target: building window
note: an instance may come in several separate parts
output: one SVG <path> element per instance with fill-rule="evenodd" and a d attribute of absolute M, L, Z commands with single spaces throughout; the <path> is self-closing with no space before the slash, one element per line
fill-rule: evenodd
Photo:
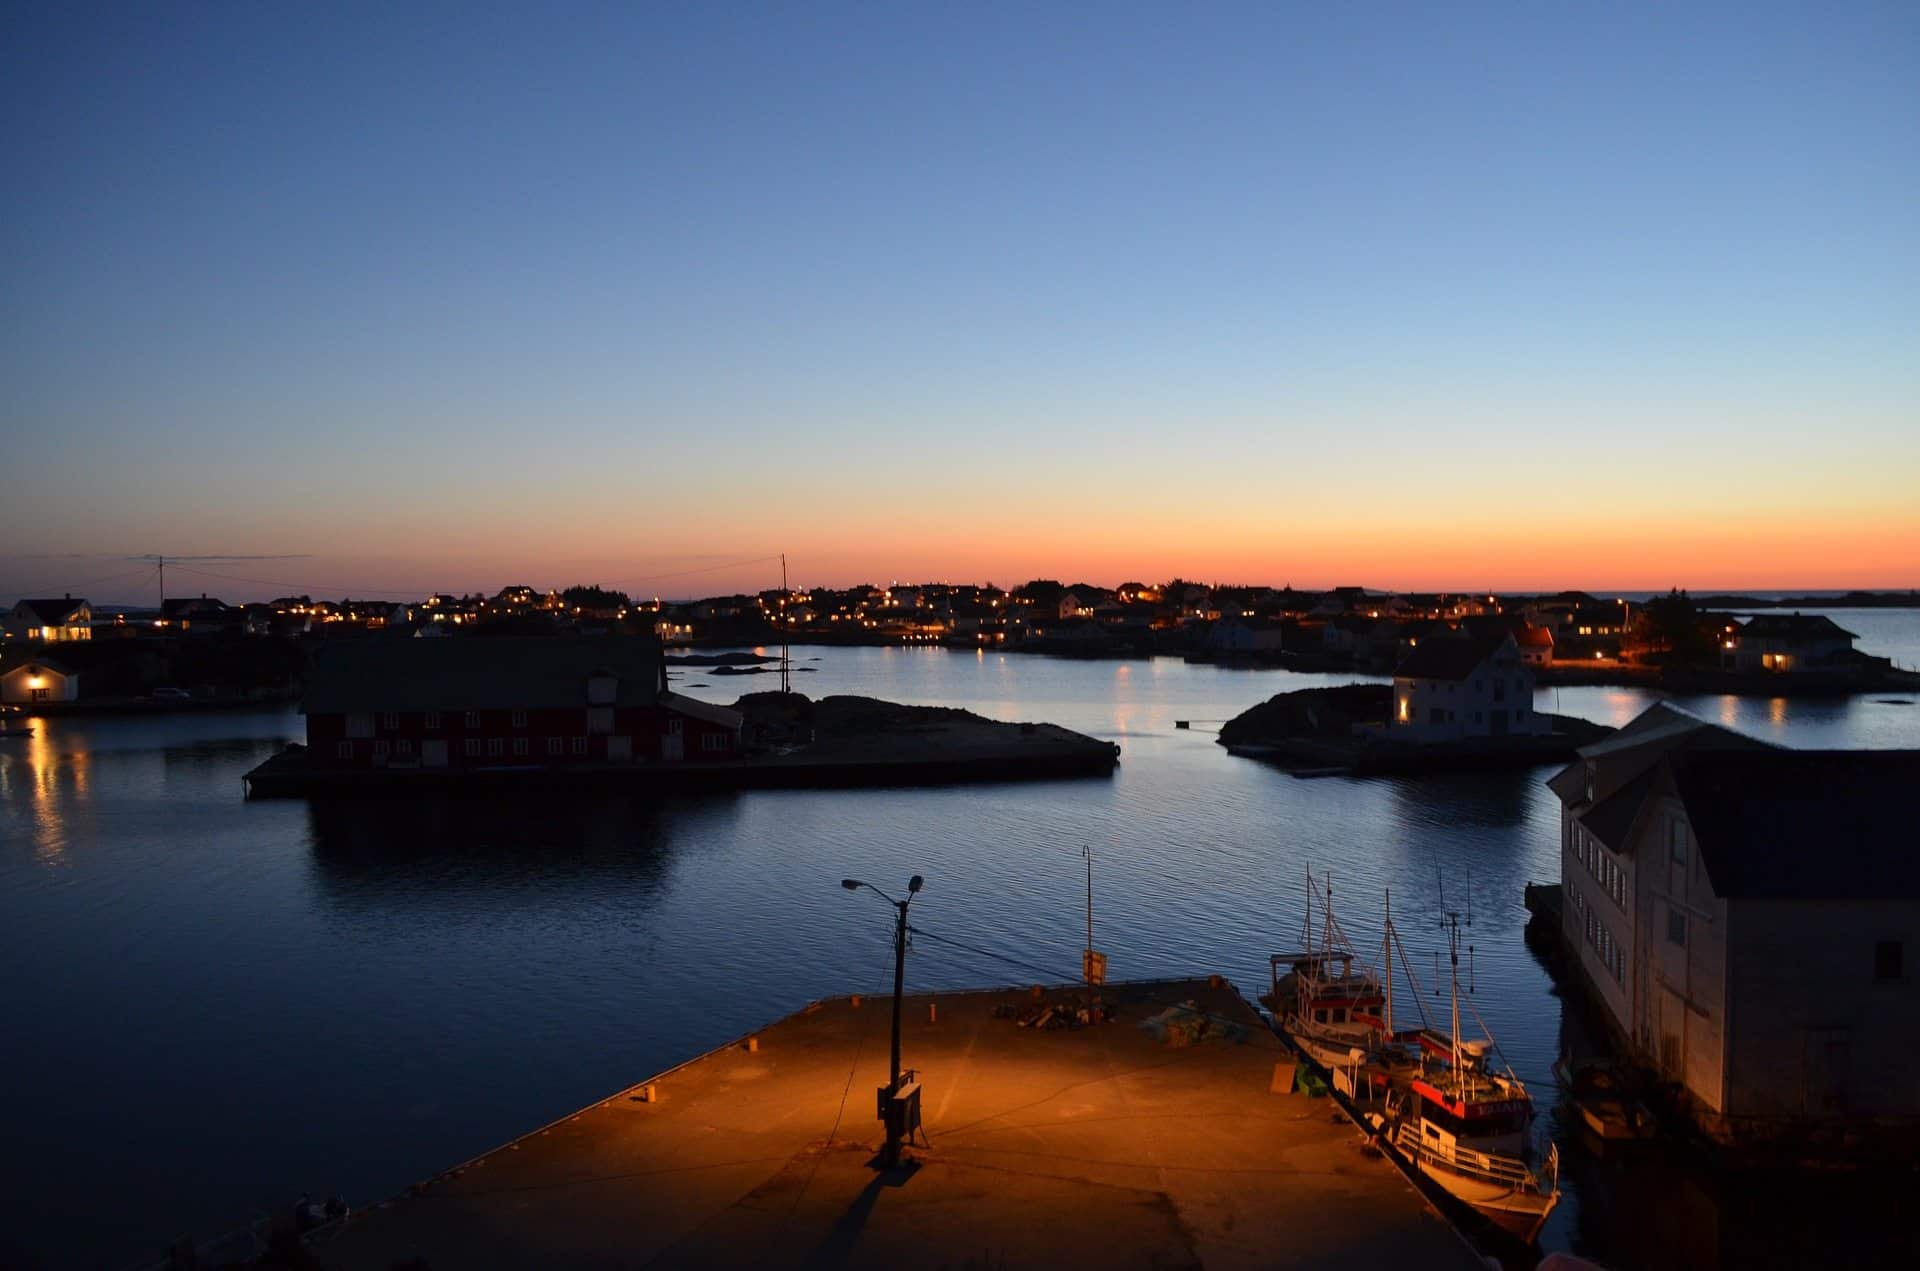
<path fill-rule="evenodd" d="M 487 753 L 489 757 L 502 757 L 505 752 L 505 740 L 500 738 L 492 738 L 487 740 Z"/>
<path fill-rule="evenodd" d="M 1669 825 L 1670 857 L 1673 865 L 1684 866 L 1687 862 L 1686 833 L 1685 822 L 1675 818 Z"/>
<path fill-rule="evenodd" d="M 564 753 L 564 740 L 559 737 L 549 737 L 546 742 L 546 753 L 551 756 L 558 756 Z"/>
<path fill-rule="evenodd" d="M 368 738 L 372 736 L 374 729 L 372 715 L 355 713 L 346 716 L 346 731 L 349 738 Z"/>
<path fill-rule="evenodd" d="M 375 759 L 384 759 L 389 756 L 391 748 L 389 741 L 377 740 L 372 744 L 372 754 Z"/>
<path fill-rule="evenodd" d="M 517 709 L 512 712 L 511 722 L 513 727 L 518 728 L 523 728 L 527 726 L 527 711 L 524 709 Z"/>
<path fill-rule="evenodd" d="M 468 738 L 463 743 L 463 754 L 468 757 L 478 757 L 480 753 L 480 743 L 478 739 Z"/>
<path fill-rule="evenodd" d="M 32 701 L 37 702 L 46 702 L 50 700 L 50 689 L 42 687 L 40 688 L 32 688 L 30 691 Z"/>
<path fill-rule="evenodd" d="M 584 756 L 587 752 L 587 740 L 585 736 L 574 736 L 569 739 L 569 753 L 575 756 Z"/>
<path fill-rule="evenodd" d="M 1684 947 L 1687 942 L 1687 920 L 1686 915 L 1673 907 L 1669 906 L 1668 915 L 1668 940 L 1675 945 Z"/>
<path fill-rule="evenodd" d="M 336 747 L 336 757 L 343 760 L 351 760 L 353 756 L 353 745 L 351 741 L 339 741 Z"/>
<path fill-rule="evenodd" d="M 381 726 L 385 729 L 390 731 L 397 730 L 399 726 L 399 715 L 395 712 L 383 712 Z"/>
<path fill-rule="evenodd" d="M 395 753 L 401 756 L 410 757 L 413 752 L 413 744 L 411 740 L 405 739 L 400 739 L 395 744 Z"/>
<path fill-rule="evenodd" d="M 465 728 L 474 729 L 480 727 L 480 713 L 476 711 L 468 711 L 464 713 Z"/>
<path fill-rule="evenodd" d="M 708 732 L 701 735 L 701 751 L 716 752 L 728 750 L 728 734 L 719 732 Z"/>
<path fill-rule="evenodd" d="M 683 720 L 679 718 L 670 718 L 667 722 L 667 735 L 676 737 L 683 735 Z"/>
<path fill-rule="evenodd" d="M 513 741 L 513 754 L 517 757 L 528 756 L 530 747 L 529 739 L 522 737 L 515 737 Z"/>
<path fill-rule="evenodd" d="M 440 712 L 430 711 L 424 714 L 424 727 L 428 730 L 436 730 L 442 727 L 442 720 Z"/>
<path fill-rule="evenodd" d="M 1883 982 L 1900 980 L 1904 979 L 1903 956 L 1903 941 L 1891 940 L 1876 942 L 1874 956 L 1875 980 Z"/>

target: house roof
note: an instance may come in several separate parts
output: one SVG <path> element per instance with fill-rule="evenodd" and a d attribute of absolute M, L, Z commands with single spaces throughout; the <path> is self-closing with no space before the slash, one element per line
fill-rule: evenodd
<path fill-rule="evenodd" d="M 1580 817 L 1580 822 L 1608 848 L 1618 854 L 1624 853 L 1636 821 L 1657 776 L 1658 768 L 1657 764 L 1649 766 L 1637 776 L 1610 795 L 1602 798 Z"/>
<path fill-rule="evenodd" d="M 22 672 L 30 674 L 43 671 L 70 677 L 75 674 L 74 669 L 64 663 L 53 659 L 38 657 L 9 669 L 4 673 L 10 675 Z"/>
<path fill-rule="evenodd" d="M 1393 671 L 1396 677 L 1460 681 L 1468 679 L 1489 657 L 1510 640 L 1509 634 L 1504 631 L 1496 635 L 1435 638 L 1424 641 L 1410 652 Z"/>
<path fill-rule="evenodd" d="M 86 599 L 62 598 L 21 598 L 17 607 L 25 610 L 25 617 L 42 625 L 60 625 L 82 608 L 88 605 Z"/>
<path fill-rule="evenodd" d="M 1825 615 L 1794 614 L 1766 614 L 1753 617 L 1740 630 L 1739 635 L 1810 638 L 1838 636 L 1857 640 L 1857 635 L 1840 627 Z"/>
<path fill-rule="evenodd" d="M 503 636 L 433 640 L 389 639 L 350 640 L 329 645 L 316 656 L 302 708 L 308 714 L 402 711 L 584 708 L 587 704 L 587 680 L 597 675 L 612 674 L 618 679 L 613 706 L 652 706 L 663 689 L 661 645 L 647 636 L 561 637 Z"/>
<path fill-rule="evenodd" d="M 1808 751 L 1765 749 L 1689 754 L 1675 758 L 1675 780 L 1715 893 L 1724 898 L 1777 899 L 1920 899 L 1920 854 L 1913 851 L 1912 793 L 1920 787 L 1920 751 Z"/>
<path fill-rule="evenodd" d="M 1526 625 L 1515 631 L 1516 643 L 1523 647 L 1539 647 L 1552 648 L 1555 643 L 1553 633 L 1548 627 Z"/>
<path fill-rule="evenodd" d="M 1586 770 L 1589 763 L 1597 765 L 1596 793 L 1600 794 L 1593 807 L 1581 813 L 1583 825 L 1596 813 L 1643 772 L 1651 771 L 1666 754 L 1680 747 L 1765 749 L 1769 744 L 1701 720 L 1664 703 L 1656 703 L 1610 735 L 1577 751 L 1580 757 L 1549 779 L 1547 785 L 1566 805 L 1577 807 L 1586 801 Z M 1622 830 L 1631 830 L 1631 817 Z"/>
<path fill-rule="evenodd" d="M 681 714 L 738 730 L 743 725 L 744 717 L 739 711 L 666 690 L 658 695 L 658 704 Z"/>

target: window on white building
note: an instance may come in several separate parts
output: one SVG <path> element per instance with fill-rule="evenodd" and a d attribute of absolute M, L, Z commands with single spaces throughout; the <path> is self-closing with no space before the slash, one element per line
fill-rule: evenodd
<path fill-rule="evenodd" d="M 585 736 L 574 736 L 569 739 L 569 752 L 575 756 L 581 756 L 587 754 L 587 740 Z"/>
<path fill-rule="evenodd" d="M 505 752 L 505 739 L 499 738 L 492 738 L 487 740 L 487 753 L 489 757 L 501 757 Z"/>
<path fill-rule="evenodd" d="M 1672 944 L 1684 947 L 1687 942 L 1687 919 L 1685 914 L 1670 906 L 1668 913 L 1667 937 Z"/>
<path fill-rule="evenodd" d="M 1670 856 L 1673 864 L 1683 866 L 1687 863 L 1686 827 L 1684 822 L 1676 818 L 1669 825 Z"/>

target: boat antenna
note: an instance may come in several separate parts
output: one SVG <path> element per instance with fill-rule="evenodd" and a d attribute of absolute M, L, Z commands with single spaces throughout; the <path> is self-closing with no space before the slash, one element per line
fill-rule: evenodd
<path fill-rule="evenodd" d="M 1385 905 L 1383 925 L 1383 957 L 1386 980 L 1385 985 L 1384 1019 L 1385 1032 L 1390 1039 L 1393 1032 L 1393 969 L 1392 946 L 1393 932 L 1391 916 L 1391 895 L 1389 887 L 1385 891 Z"/>

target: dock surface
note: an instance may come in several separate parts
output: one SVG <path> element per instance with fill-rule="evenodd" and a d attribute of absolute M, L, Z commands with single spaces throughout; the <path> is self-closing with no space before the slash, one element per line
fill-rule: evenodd
<path fill-rule="evenodd" d="M 651 1079 L 658 1101 L 644 1102 L 638 1085 L 315 1235 L 312 1249 L 324 1267 L 381 1271 L 420 1258 L 430 1267 L 899 1266 L 1005 1268 L 1091 1265 L 1146 1268 L 1367 1267 L 1473 1268 L 1483 1265 L 1384 1159 L 1368 1151 L 1329 1100 L 1273 1092 L 1277 1064 L 1290 1073 L 1293 1058 L 1233 987 L 1191 981 L 1109 986 L 1114 1021 L 1055 1031 L 1022 1027 L 994 1009 L 1032 1006 L 1028 990 L 910 996 L 904 1006 L 903 1064 L 921 1074 L 925 1141 L 897 1171 L 879 1171 L 876 1090 L 887 1079 L 890 998 L 818 1002 L 753 1036 Z M 1193 1002 L 1208 1021 L 1207 1037 L 1161 1036 L 1140 1025 L 1180 1002 Z"/>

